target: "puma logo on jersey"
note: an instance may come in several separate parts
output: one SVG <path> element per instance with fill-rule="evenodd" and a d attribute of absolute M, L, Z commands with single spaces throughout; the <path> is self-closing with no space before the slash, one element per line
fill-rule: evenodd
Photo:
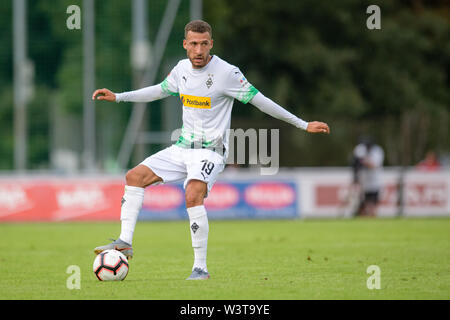
<path fill-rule="evenodd" d="M 209 97 L 201 97 L 188 95 L 180 94 L 180 99 L 182 102 L 184 106 L 188 107 L 204 109 L 210 109 L 211 107 L 211 98 Z"/>

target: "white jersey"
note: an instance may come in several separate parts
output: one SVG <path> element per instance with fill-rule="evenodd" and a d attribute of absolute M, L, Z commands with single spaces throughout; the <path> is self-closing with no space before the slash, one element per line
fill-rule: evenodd
<path fill-rule="evenodd" d="M 250 102 L 260 110 L 276 118 L 287 122 L 306 131 L 308 123 L 289 112 L 265 96 L 250 84 L 239 69 L 214 55 L 206 66 L 200 69 L 194 69 L 189 59 L 181 60 L 172 70 L 162 83 L 152 86 L 133 91 L 116 94 L 116 102 L 126 101 L 133 102 L 149 102 L 167 97 L 171 95 L 179 97 L 183 107 L 183 125 L 180 136 L 175 145 L 183 148 L 204 149 L 210 149 L 220 154 L 226 159 L 228 152 L 229 131 L 231 120 L 231 114 L 234 98 L 245 104 Z"/>
<path fill-rule="evenodd" d="M 164 93 L 180 97 L 183 107 L 183 125 L 181 134 L 176 145 L 186 148 L 209 148 L 225 155 L 228 150 L 228 129 L 230 128 L 232 107 L 235 98 L 246 105 L 258 93 L 257 89 L 249 83 L 239 69 L 216 56 L 212 56 L 210 62 L 204 67 L 200 69 L 194 69 L 189 59 L 181 60 L 172 70 L 167 77 L 161 84 Z"/>

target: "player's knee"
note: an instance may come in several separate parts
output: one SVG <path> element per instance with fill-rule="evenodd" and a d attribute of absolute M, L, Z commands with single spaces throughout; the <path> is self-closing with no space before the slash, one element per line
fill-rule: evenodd
<path fill-rule="evenodd" d="M 203 205 L 203 203 L 206 191 L 206 186 L 203 182 L 197 183 L 190 181 L 186 189 L 185 199 L 186 201 L 186 207 L 190 208 L 196 206 Z"/>
<path fill-rule="evenodd" d="M 189 207 L 187 208 L 198 206 L 203 204 L 203 197 L 199 194 L 195 192 L 191 191 L 192 192 L 186 192 L 185 198 L 186 200 L 186 207 Z"/>
<path fill-rule="evenodd" d="M 143 183 L 144 177 L 136 170 L 133 169 L 128 171 L 125 178 L 126 178 L 126 184 L 129 186 L 143 187 Z"/>

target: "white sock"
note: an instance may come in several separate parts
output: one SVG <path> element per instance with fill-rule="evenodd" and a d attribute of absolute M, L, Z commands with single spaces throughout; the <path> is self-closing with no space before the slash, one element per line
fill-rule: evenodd
<path fill-rule="evenodd" d="M 121 233 L 119 238 L 123 241 L 131 245 L 135 228 L 136 222 L 143 202 L 144 196 L 144 188 L 129 186 L 125 186 L 125 190 L 124 195 L 122 199 L 121 216 Z"/>
<path fill-rule="evenodd" d="M 206 209 L 203 205 L 194 207 L 187 208 L 188 215 L 189 215 L 192 246 L 194 250 L 194 264 L 192 269 L 196 268 L 200 268 L 207 271 L 206 259 L 207 255 L 207 247 L 209 227 Z"/>

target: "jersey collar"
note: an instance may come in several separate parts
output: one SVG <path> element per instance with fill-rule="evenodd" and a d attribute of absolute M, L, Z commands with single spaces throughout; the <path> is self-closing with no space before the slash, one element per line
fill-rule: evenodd
<path fill-rule="evenodd" d="M 215 55 L 211 55 L 211 58 L 209 62 L 203 67 L 199 69 L 194 69 L 191 64 L 191 71 L 194 73 L 201 73 L 208 69 L 208 68 L 213 62 L 214 59 L 214 63 L 217 59 L 215 59 Z"/>

